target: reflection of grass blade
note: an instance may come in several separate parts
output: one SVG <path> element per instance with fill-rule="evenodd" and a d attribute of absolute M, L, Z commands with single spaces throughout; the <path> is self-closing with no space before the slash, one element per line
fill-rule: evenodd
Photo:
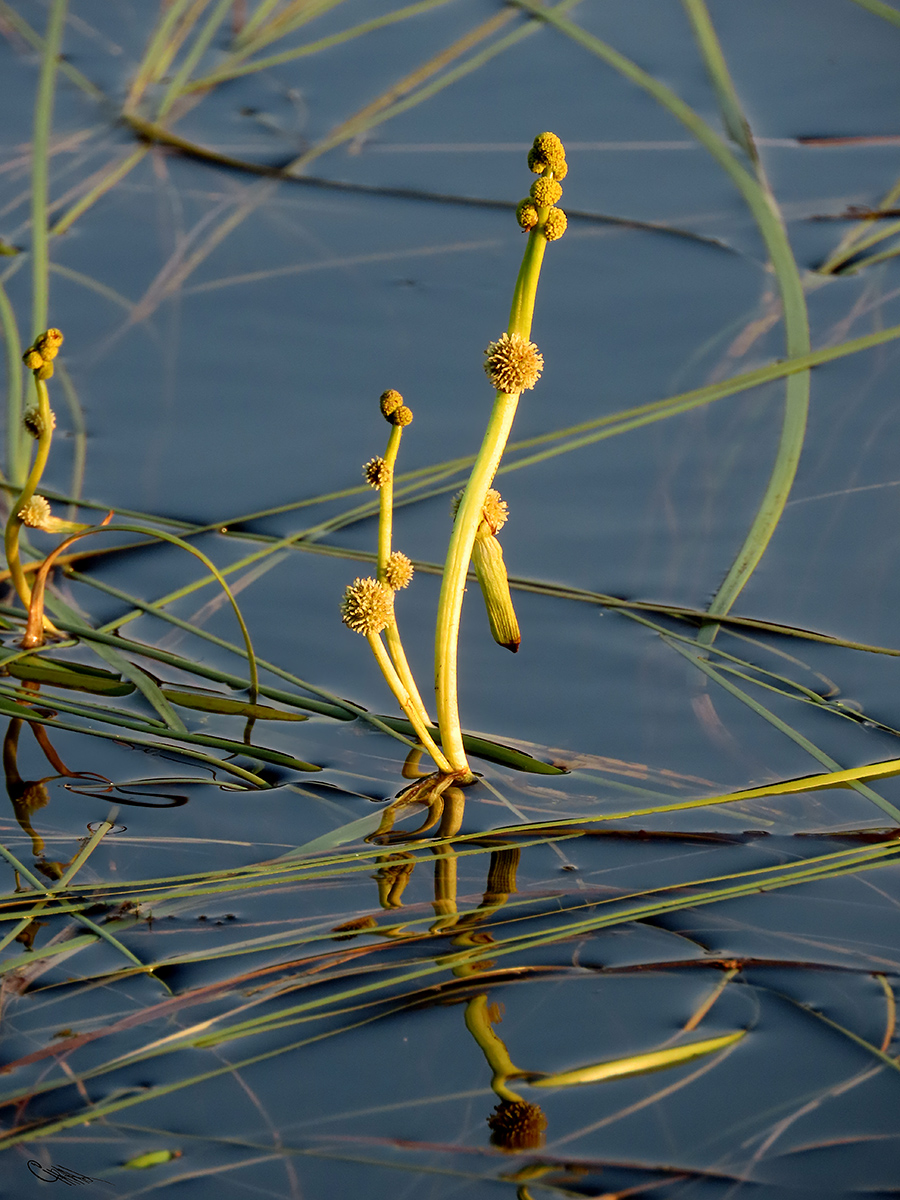
<path fill-rule="evenodd" d="M 691 132 L 731 178 L 753 214 L 771 259 L 783 305 L 788 356 L 806 355 L 810 348 L 806 304 L 798 269 L 779 213 L 770 194 L 738 161 L 720 137 L 677 94 L 609 46 L 553 10 L 546 10 L 532 0 L 512 0 L 518 6 L 549 23 L 593 53 L 650 94 Z M 775 464 L 763 498 L 745 541 L 710 605 L 709 614 L 727 613 L 759 562 L 778 523 L 795 476 L 804 437 L 809 393 L 809 376 L 807 370 L 787 380 L 784 421 Z"/>
<path fill-rule="evenodd" d="M 220 0 L 208 17 L 206 22 L 198 34 L 190 50 L 169 84 L 158 108 L 157 120 L 162 120 L 175 102 L 184 84 L 212 41 L 228 14 L 233 0 Z"/>
<path fill-rule="evenodd" d="M 174 0 L 164 10 L 160 21 L 152 35 L 125 102 L 124 109 L 127 113 L 138 104 L 148 84 L 156 81 L 165 73 L 178 49 L 209 0 Z M 182 23 L 180 29 L 176 28 L 187 10 L 192 4 L 193 10 Z"/>
<path fill-rule="evenodd" d="M 258 42 L 227 60 L 215 72 L 194 81 L 182 88 L 182 93 L 188 93 L 208 88 L 220 82 L 253 73 L 304 57 L 346 42 L 370 32 L 385 27 L 434 8 L 447 4 L 451 0 L 419 0 L 417 2 L 320 39 L 249 63 L 241 63 L 244 58 L 269 40 Z"/>
<path fill-rule="evenodd" d="M 83 213 L 124 178 L 146 155 L 148 147 L 142 146 L 134 150 L 112 167 L 101 173 L 95 184 L 61 217 L 56 221 L 50 231 L 51 237 L 65 233 Z"/>
<path fill-rule="evenodd" d="M 880 0 L 853 0 L 854 3 L 874 14 L 881 17 L 891 23 L 900 26 L 900 12 L 894 7 Z"/>
<path fill-rule="evenodd" d="M 0 0 L 0 17 L 26 42 L 42 56 L 44 50 L 45 42 L 43 37 L 32 28 L 6 0 Z M 95 101 L 102 101 L 106 99 L 103 92 L 99 89 L 79 71 L 64 59 L 59 59 L 58 68 L 68 79 Z"/>
<path fill-rule="evenodd" d="M 529 1077 L 527 1081 L 534 1087 L 551 1088 L 585 1084 L 650 1072 L 675 1066 L 728 1047 L 745 1036 L 747 1030 L 739 1030 L 732 1033 L 648 1052 L 549 1075 Z"/>

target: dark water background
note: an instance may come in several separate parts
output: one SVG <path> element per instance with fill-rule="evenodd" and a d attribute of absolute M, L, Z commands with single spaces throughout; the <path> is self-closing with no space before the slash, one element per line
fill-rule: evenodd
<path fill-rule="evenodd" d="M 567 144 L 569 232 L 547 250 L 533 333 L 547 364 L 538 388 L 522 398 L 513 438 L 526 438 L 695 388 L 785 356 L 783 325 L 771 313 L 774 282 L 754 220 L 723 172 L 667 111 L 580 46 L 537 22 L 531 35 L 437 95 L 315 160 L 297 183 L 255 178 L 157 147 L 51 247 L 50 321 L 66 332 L 64 357 L 86 424 L 83 497 L 105 506 L 233 528 L 235 518 L 359 485 L 361 464 L 384 448 L 378 393 L 398 387 L 416 414 L 401 447 L 401 470 L 475 452 L 491 406 L 481 350 L 503 330 L 524 241 L 509 209 L 530 186 L 524 155 L 536 131 L 553 128 Z M 663 1073 L 543 1093 L 547 1145 L 514 1159 L 489 1144 L 490 1074 L 456 1003 L 424 1004 L 7 1153 L 3 1196 L 38 1194 L 24 1163 L 40 1152 L 133 1197 L 169 1185 L 184 1195 L 431 1197 L 660 1194 L 680 1197 L 894 1195 L 900 1183 L 896 1068 L 869 1050 L 894 1054 L 891 985 L 898 970 L 898 875 L 889 867 L 637 922 L 511 957 L 524 974 L 490 985 L 513 1061 L 546 1073 L 651 1049 L 667 1041 L 711 991 L 727 958 L 747 960 L 702 1025 L 704 1035 L 751 1030 L 731 1051 Z M 463 614 L 460 702 L 464 727 L 585 768 L 548 779 L 478 762 L 488 782 L 470 789 L 463 832 L 623 809 L 641 787 L 660 797 L 723 792 L 818 771 L 809 750 L 696 671 L 651 629 L 598 605 L 519 591 L 522 650 L 513 657 L 492 644 L 477 594 Z M 499 483 L 512 513 L 502 541 L 511 577 L 703 609 L 721 581 L 756 511 L 777 447 L 785 385 L 781 380 L 506 475 Z M 852 0 L 710 0 L 710 12 L 784 218 L 806 289 L 814 349 L 900 322 L 897 262 L 834 278 L 814 273 L 850 224 L 813 218 L 879 202 L 898 176 L 898 28 Z M 807 441 L 784 518 L 735 612 L 881 646 L 896 646 L 900 591 L 897 348 L 892 343 L 814 369 Z M 89 877 L 142 878 L 242 865 L 290 851 L 364 816 L 400 790 L 405 747 L 364 725 L 320 718 L 266 730 L 266 743 L 322 766 L 318 775 L 257 795 L 192 784 L 181 808 L 120 810 L 126 829 L 96 851 Z M 552 915 L 560 897 L 600 898 L 781 863 L 854 844 L 833 835 L 889 823 L 868 798 L 845 789 L 663 815 L 628 827 L 721 835 L 716 839 L 641 841 L 591 836 L 523 852 L 518 890 Z M 356 41 L 216 88 L 172 126 L 181 137 L 232 156 L 272 165 L 290 160 L 426 59 L 500 10 L 494 0 L 459 0 Z M 370 655 L 338 621 L 341 591 L 365 565 L 298 546 L 239 589 L 258 655 L 376 713 L 395 712 Z M 60 77 L 54 114 L 50 196 L 56 199 L 136 143 L 117 115 L 158 13 L 147 0 L 72 0 L 64 55 L 106 94 L 96 102 Z M 378 909 L 370 871 L 315 888 L 205 900 L 124 939 L 141 961 L 230 938 L 228 914 L 261 933 L 298 916 L 327 929 Z M 61 1027 L 82 1031 L 164 998 L 154 978 L 80 989 L 69 981 L 120 967 L 114 948 L 100 943 L 41 977 L 47 990 L 6 1002 L 8 1061 L 43 1047 Z M 681 5 L 665 0 L 584 0 L 571 16 L 671 87 L 718 130 L 717 105 Z M 898 726 L 897 660 L 821 644 L 724 632 L 721 648 Z M 38 63 L 0 15 L 0 236 L 28 250 L 31 119 Z M 897 756 L 896 734 L 760 689 L 752 694 L 844 768 Z M 312 1035 L 307 1027 L 124 1068 L 87 1092 L 159 1085 Z M 91 577 L 151 601 L 197 577 L 196 563 L 167 546 L 93 563 Z M 68 765 L 119 781 L 184 775 L 184 763 L 61 731 L 53 743 Z M 111 800 L 75 795 L 58 780 L 38 821 L 50 857 L 65 859 Z M 450 529 L 445 493 L 398 511 L 394 543 L 417 561 L 442 562 Z M 438 579 L 422 572 L 397 604 L 408 655 L 427 693 Z M 127 633 L 233 671 L 236 657 L 144 616 Z M 44 486 L 71 496 L 78 423 L 55 391 L 59 429 Z M 235 641 L 234 616 L 206 590 L 170 605 L 170 612 Z M 262 517 L 239 526 L 245 533 L 289 536 L 341 510 L 346 501 Z M 303 32 L 317 38 L 390 10 L 390 4 L 346 0 Z M 124 610 L 120 600 L 64 578 L 59 593 L 99 624 Z M 27 340 L 31 274 L 23 253 L 0 274 Z M 485 885 L 485 854 L 459 859 L 459 910 L 477 905 Z M 432 874 L 418 865 L 402 901 L 419 922 L 432 914 Z M 320 539 L 339 550 L 371 552 L 377 528 L 369 519 Z M 195 543 L 224 567 L 257 544 L 210 533 Z M 173 991 L 211 983 L 232 968 L 212 961 L 167 975 Z M 142 1175 L 118 1169 L 129 1157 L 166 1146 L 183 1156 Z M 80 1102 L 74 1093 L 35 1102 L 31 1115 L 61 1114 Z M 26 732 L 19 767 L 27 779 L 47 772 Z M 11 7 L 42 30 L 47 5 L 16 0 Z M 30 841 L 8 816 L 4 843 L 26 857 Z M 210 715 L 201 727 L 235 737 L 234 723 Z M 872 786 L 900 805 L 896 780 Z"/>

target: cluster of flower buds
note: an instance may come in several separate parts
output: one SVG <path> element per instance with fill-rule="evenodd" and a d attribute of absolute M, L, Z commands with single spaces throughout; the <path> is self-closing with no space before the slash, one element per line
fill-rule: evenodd
<path fill-rule="evenodd" d="M 564 211 L 556 206 L 562 194 L 560 183 L 567 173 L 567 166 L 563 144 L 554 133 L 544 132 L 536 137 L 528 156 L 528 164 L 531 171 L 541 176 L 532 186 L 529 197 L 520 201 L 516 211 L 517 221 L 524 230 L 529 231 L 537 226 L 545 238 L 550 241 L 560 238 L 566 230 L 567 220 Z"/>
<path fill-rule="evenodd" d="M 389 389 L 380 396 L 380 407 L 382 414 L 391 425 L 403 427 L 411 423 L 413 416 L 412 410 L 404 405 L 402 395 L 394 389 Z"/>
<path fill-rule="evenodd" d="M 38 336 L 32 345 L 24 353 L 23 360 L 27 367 L 35 372 L 37 379 L 44 380 L 51 378 L 53 374 L 53 360 L 57 357 L 64 338 L 60 330 L 55 328 L 50 328 Z"/>

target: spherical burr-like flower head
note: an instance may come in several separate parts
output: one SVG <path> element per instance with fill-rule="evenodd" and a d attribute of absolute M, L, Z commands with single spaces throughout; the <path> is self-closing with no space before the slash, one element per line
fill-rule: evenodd
<path fill-rule="evenodd" d="M 391 477 L 391 470 L 384 458 L 379 456 L 371 459 L 363 465 L 363 473 L 366 480 L 372 488 L 379 490 L 387 484 Z"/>
<path fill-rule="evenodd" d="M 489 526 L 491 534 L 496 534 L 505 524 L 508 519 L 509 510 L 507 502 L 503 501 L 499 492 L 492 488 L 487 491 L 482 512 L 483 521 Z"/>
<path fill-rule="evenodd" d="M 39 407 L 31 407 L 23 414 L 23 424 L 25 429 L 33 438 L 38 439 L 46 432 L 45 423 Z M 56 426 L 56 420 L 55 415 L 51 410 L 49 416 L 49 430 L 52 431 Z"/>
<path fill-rule="evenodd" d="M 527 231 L 531 229 L 537 224 L 538 218 L 537 208 L 531 198 L 526 198 L 519 202 L 516 211 L 516 219 L 521 228 Z"/>
<path fill-rule="evenodd" d="M 503 501 L 499 492 L 492 488 L 487 491 L 482 509 L 482 517 L 479 531 L 488 534 L 496 534 L 505 524 L 508 519 L 509 510 L 507 502 Z M 460 489 L 453 498 L 451 504 L 451 512 L 455 521 L 465 491 Z"/>
<path fill-rule="evenodd" d="M 486 1120 L 491 1131 L 491 1142 L 495 1145 L 513 1151 L 539 1148 L 544 1142 L 544 1132 L 547 1127 L 547 1119 L 542 1109 L 537 1105 L 522 1101 L 513 1101 L 503 1100 Z"/>
<path fill-rule="evenodd" d="M 411 423 L 413 419 L 413 414 L 411 409 L 404 405 L 395 409 L 388 418 L 389 422 L 393 425 L 403 427 Z"/>
<path fill-rule="evenodd" d="M 484 368 L 492 384 L 497 390 L 510 394 L 517 394 L 532 389 L 539 378 L 543 368 L 543 359 L 537 347 L 520 334 L 509 335 L 505 332 L 498 340 L 489 344 L 485 351 Z"/>
<path fill-rule="evenodd" d="M 403 403 L 403 397 L 399 392 L 393 389 L 388 389 L 380 396 L 380 408 L 383 415 L 386 419 L 390 419 L 391 414 L 401 407 Z"/>
<path fill-rule="evenodd" d="M 34 495 L 31 499 L 18 513 L 19 520 L 29 528 L 45 529 L 52 516 L 49 502 L 43 496 Z"/>
<path fill-rule="evenodd" d="M 367 636 L 381 632 L 389 623 L 393 614 L 393 593 L 386 585 L 368 576 L 364 579 L 358 577 L 353 584 L 347 587 L 341 605 L 341 620 L 352 630 Z"/>
<path fill-rule="evenodd" d="M 561 197 L 563 189 L 559 183 L 554 180 L 542 177 L 534 182 L 529 193 L 538 207 L 545 207 L 556 204 Z"/>
<path fill-rule="evenodd" d="M 399 551 L 394 551 L 388 558 L 385 569 L 385 581 L 393 592 L 407 587 L 413 578 L 414 570 L 411 560 L 406 555 Z"/>
<path fill-rule="evenodd" d="M 528 167 L 536 174 L 540 174 L 549 168 L 557 180 L 562 180 L 567 173 L 567 164 L 563 145 L 558 136 L 550 132 L 538 134 L 528 155 Z"/>
<path fill-rule="evenodd" d="M 556 207 L 551 207 L 548 211 L 546 220 L 542 231 L 545 237 L 548 241 L 552 241 L 562 237 L 566 230 L 567 226 L 567 219 L 563 210 Z"/>

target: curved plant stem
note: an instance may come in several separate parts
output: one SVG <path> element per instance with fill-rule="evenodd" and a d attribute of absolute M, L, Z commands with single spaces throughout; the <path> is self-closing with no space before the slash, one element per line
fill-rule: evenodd
<path fill-rule="evenodd" d="M 438 606 L 435 655 L 435 679 L 438 721 L 444 749 L 455 771 L 468 771 L 459 718 L 457 665 L 459 626 L 467 573 L 486 495 L 497 470 L 511 430 L 519 396 L 498 391 L 485 436 L 459 507 L 448 550 Z M 530 336 L 536 292 L 546 243 L 542 230 L 548 209 L 540 208 L 538 222 L 529 236 L 513 295 L 508 331 L 510 335 L 519 334 L 527 340 Z"/>
<path fill-rule="evenodd" d="M 35 385 L 37 390 L 40 426 L 42 431 L 38 441 L 36 454 L 22 491 L 13 505 L 5 527 L 4 542 L 5 552 L 10 575 L 18 595 L 24 606 L 28 608 L 31 602 L 31 590 L 22 568 L 19 545 L 19 539 L 22 523 L 18 514 L 33 498 L 47 462 L 52 439 L 52 417 L 46 383 L 35 376 Z M 43 628 L 53 630 L 52 626 L 46 620 Z"/>
<path fill-rule="evenodd" d="M 402 425 L 392 426 L 384 458 L 387 478 L 379 493 L 380 511 L 378 538 L 377 579 L 385 584 L 386 569 L 392 548 L 393 484 L 394 470 L 402 434 Z M 402 644 L 396 619 L 393 615 L 384 632 L 389 653 L 407 695 L 410 706 L 416 714 L 417 724 L 427 728 L 431 721 L 421 697 Z"/>
<path fill-rule="evenodd" d="M 406 712 L 419 740 L 431 756 L 440 771 L 447 774 L 453 773 L 454 768 L 436 744 L 427 729 L 426 724 L 419 719 L 417 711 L 410 701 L 410 696 L 386 650 L 379 634 L 368 634 L 367 640 L 385 679 L 402 709 Z"/>

